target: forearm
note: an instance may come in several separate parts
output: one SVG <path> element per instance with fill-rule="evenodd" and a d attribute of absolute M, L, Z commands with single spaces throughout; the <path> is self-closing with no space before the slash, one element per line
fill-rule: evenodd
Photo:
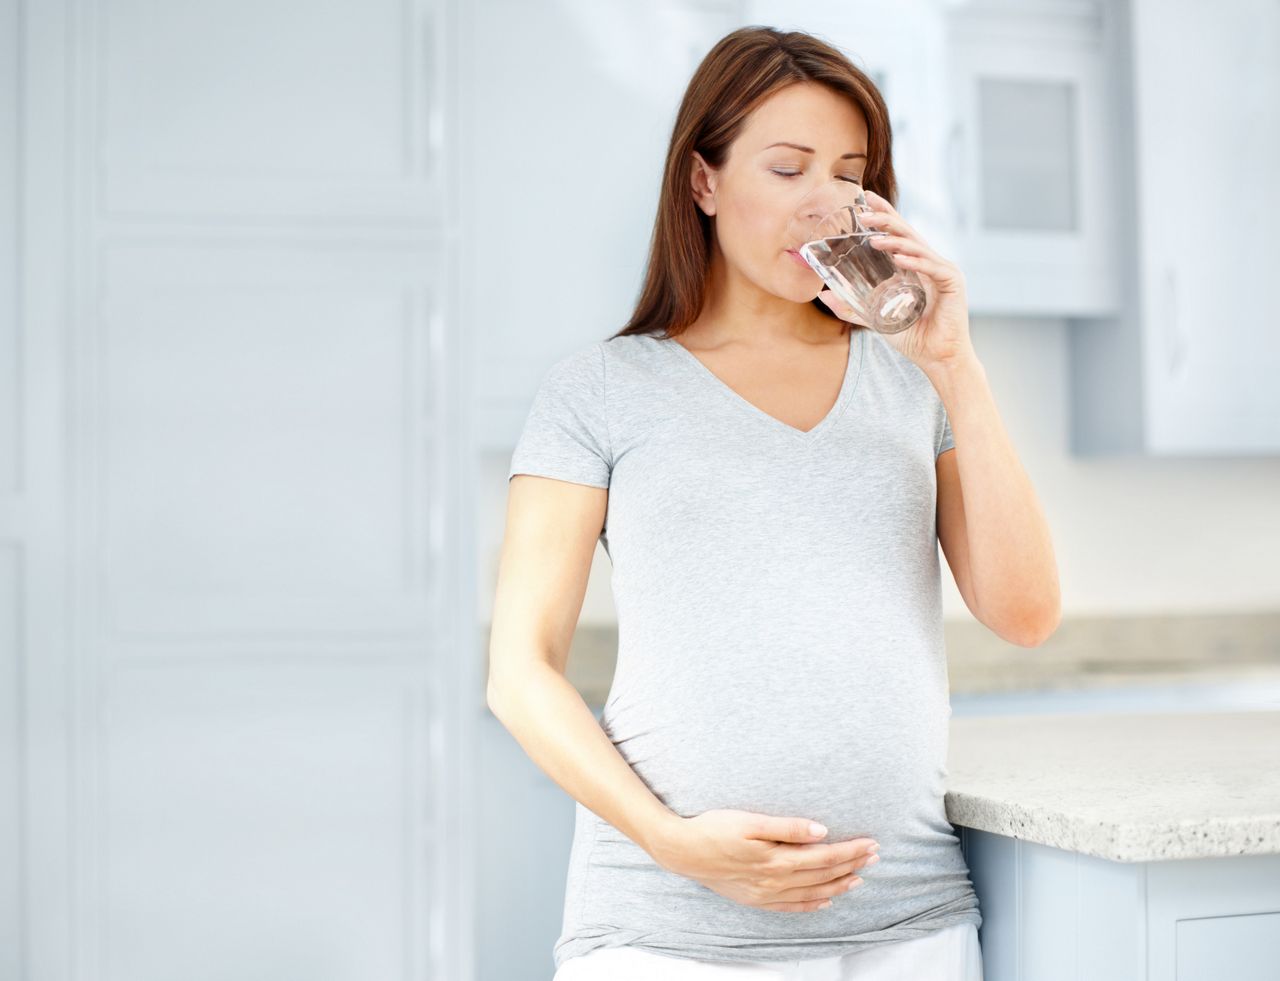
<path fill-rule="evenodd" d="M 548 663 L 520 669 L 520 675 L 490 687 L 489 707 L 535 763 L 569 795 L 630 838 L 658 861 L 663 845 L 682 818 L 666 807 L 650 790 L 616 749 L 575 687 Z"/>
<path fill-rule="evenodd" d="M 1010 636 L 1045 636 L 1055 628 L 1060 616 L 1060 591 L 1057 565 L 1049 527 L 1030 480 L 1020 462 L 1000 416 L 983 366 L 975 354 L 926 372 L 946 408 L 956 445 L 956 461 L 962 489 L 970 579 L 974 597 L 984 623 Z"/>

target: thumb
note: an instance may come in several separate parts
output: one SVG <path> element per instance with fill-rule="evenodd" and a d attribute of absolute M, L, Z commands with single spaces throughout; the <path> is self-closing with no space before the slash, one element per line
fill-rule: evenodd
<path fill-rule="evenodd" d="M 777 841 L 803 843 L 822 839 L 827 833 L 827 829 L 822 825 L 807 819 L 766 817 L 760 821 L 748 837 Z"/>
<path fill-rule="evenodd" d="M 817 294 L 819 299 L 841 319 L 850 320 L 853 315 L 853 310 L 844 300 L 839 297 L 829 288 L 825 288 Z"/>

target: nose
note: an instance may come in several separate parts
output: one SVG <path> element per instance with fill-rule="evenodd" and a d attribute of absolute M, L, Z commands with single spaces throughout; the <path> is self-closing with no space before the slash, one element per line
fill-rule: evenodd
<path fill-rule="evenodd" d="M 820 208 L 816 206 L 806 209 L 803 219 L 807 224 L 815 224 L 827 215 L 828 211 L 824 208 Z"/>

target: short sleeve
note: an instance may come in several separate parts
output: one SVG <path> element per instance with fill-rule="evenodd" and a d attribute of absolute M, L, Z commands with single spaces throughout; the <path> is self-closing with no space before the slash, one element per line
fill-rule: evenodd
<path fill-rule="evenodd" d="M 555 363 L 542 378 L 511 459 L 507 481 L 517 474 L 539 475 L 604 488 L 610 485 L 612 458 L 606 410 L 605 366 L 603 342 L 598 342 Z"/>
<path fill-rule="evenodd" d="M 954 448 L 955 444 L 947 413 L 944 406 L 939 402 L 939 412 L 941 416 L 941 433 L 939 447 L 935 455 L 935 459 L 947 450 Z"/>

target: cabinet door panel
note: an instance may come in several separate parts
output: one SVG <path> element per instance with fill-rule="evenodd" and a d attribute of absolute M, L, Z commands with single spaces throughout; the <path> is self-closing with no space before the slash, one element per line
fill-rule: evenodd
<path fill-rule="evenodd" d="M 1171 860 L 1148 863 L 1146 879 L 1148 969 L 1145 977 L 1151 981 L 1273 981 L 1280 954 L 1280 855 L 1267 854 Z"/>
<path fill-rule="evenodd" d="M 1181 920 L 1177 925 L 1176 974 L 1177 981 L 1219 981 L 1225 977 L 1236 981 L 1273 981 L 1280 959 L 1280 913 Z"/>
<path fill-rule="evenodd" d="M 1280 5 L 1264 0 L 1231 0 L 1210 6 L 1190 0 L 1133 0 L 1133 64 L 1138 211 L 1147 387 L 1148 438 L 1153 452 L 1260 452 L 1280 448 L 1280 389 L 1271 378 L 1280 359 L 1280 325 L 1270 293 L 1280 256 L 1274 221 L 1280 210 L 1280 105 L 1274 97 L 1280 86 Z"/>
<path fill-rule="evenodd" d="M 983 231 L 1080 233 L 1076 138 L 1077 94 L 1075 84 L 1061 80 L 979 78 L 978 83 L 978 131 L 981 187 L 979 221 Z"/>
<path fill-rule="evenodd" d="M 952 170 L 956 202 L 958 261 L 965 273 L 972 310 L 988 314 L 1098 316 L 1115 312 L 1119 277 L 1116 265 L 1115 222 L 1111 199 L 1114 177 L 1103 148 L 1109 117 L 1105 109 L 1103 55 L 1096 24 L 1025 16 L 1003 19 L 962 9 L 954 16 L 951 29 L 952 76 L 956 118 Z"/>

